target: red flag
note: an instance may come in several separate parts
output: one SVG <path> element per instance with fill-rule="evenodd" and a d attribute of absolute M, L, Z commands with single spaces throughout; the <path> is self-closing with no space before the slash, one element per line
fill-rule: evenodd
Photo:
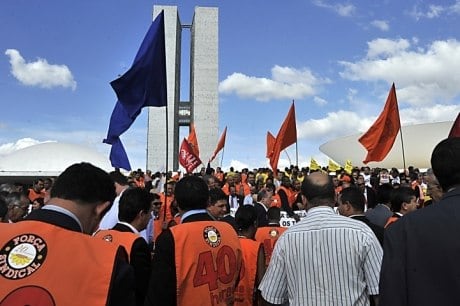
<path fill-rule="evenodd" d="M 459 113 L 450 131 L 448 138 L 459 137 L 460 137 L 460 113 Z"/>
<path fill-rule="evenodd" d="M 226 137 L 227 128 L 226 126 L 219 140 L 216 148 L 212 156 L 209 161 L 210 162 L 212 162 L 215 158 L 219 152 L 219 151 L 223 149 L 225 145 Z"/>
<path fill-rule="evenodd" d="M 279 157 L 282 150 L 283 150 L 297 141 L 296 123 L 295 116 L 295 107 L 293 102 L 289 111 L 278 133 L 273 146 L 273 153 L 270 158 L 270 164 L 274 172 L 276 172 L 278 164 Z"/>
<path fill-rule="evenodd" d="M 186 169 L 187 173 L 191 172 L 202 163 L 198 156 L 194 153 L 192 148 L 189 142 L 184 138 L 180 148 L 179 159 L 179 163 Z"/>
<path fill-rule="evenodd" d="M 192 148 L 195 155 L 198 156 L 199 156 L 199 148 L 196 133 L 195 128 L 193 123 L 191 123 L 190 126 L 190 132 L 188 137 L 187 140 Z"/>
<path fill-rule="evenodd" d="M 269 158 L 272 156 L 275 142 L 276 140 L 274 136 L 268 131 L 267 134 L 266 142 L 267 144 L 267 148 L 266 157 Z"/>
<path fill-rule="evenodd" d="M 392 147 L 400 129 L 400 120 L 395 87 L 394 83 L 393 83 L 386 101 L 383 111 L 366 133 L 359 138 L 359 142 L 365 147 L 368 153 L 363 163 L 366 164 L 371 161 L 382 161 L 388 154 Z"/>

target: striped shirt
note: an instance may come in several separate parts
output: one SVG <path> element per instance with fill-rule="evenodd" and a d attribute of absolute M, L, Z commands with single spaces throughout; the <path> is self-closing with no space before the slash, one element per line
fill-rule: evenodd
<path fill-rule="evenodd" d="M 281 304 L 289 300 L 289 305 L 369 305 L 369 295 L 377 295 L 380 269 L 383 253 L 381 246 L 371 229 L 363 222 L 335 214 L 332 208 L 324 206 L 312 208 L 307 212 L 307 216 L 300 222 L 286 231 L 277 242 L 267 271 L 259 287 L 265 300 L 275 304 Z"/>

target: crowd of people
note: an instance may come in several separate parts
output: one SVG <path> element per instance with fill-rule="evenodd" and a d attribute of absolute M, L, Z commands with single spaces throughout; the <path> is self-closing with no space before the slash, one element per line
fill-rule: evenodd
<path fill-rule="evenodd" d="M 424 172 L 412 167 L 405 170 L 357 167 L 348 173 L 343 169 L 331 174 L 325 169 L 317 171 L 293 166 L 275 172 L 267 168 L 222 171 L 209 166 L 194 174 L 165 173 L 137 170 L 126 176 L 118 170 L 108 173 L 88 163 L 73 164 L 57 178 L 36 179 L 28 189 L 21 185 L 0 184 L 0 305 L 33 305 L 37 300 L 49 301 L 49 305 L 432 305 L 458 305 L 455 289 L 459 288 L 456 264 L 460 246 L 454 234 L 460 227 L 460 188 L 460 138 L 449 138 L 436 145 L 431 158 L 432 167 Z M 296 224 L 288 228 L 281 226 L 280 221 L 282 214 L 292 218 Z"/>

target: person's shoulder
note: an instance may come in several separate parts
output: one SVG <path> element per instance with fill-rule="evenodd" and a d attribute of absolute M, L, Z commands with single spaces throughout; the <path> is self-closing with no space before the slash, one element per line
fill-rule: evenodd
<path fill-rule="evenodd" d="M 150 252 L 149 247 L 149 246 L 143 237 L 139 237 L 134 240 L 132 247 L 133 250 L 142 251 L 146 250 L 146 251 Z"/>
<path fill-rule="evenodd" d="M 384 208 L 383 204 L 377 204 L 376 206 L 371 209 L 370 209 L 366 211 L 366 215 L 369 214 L 378 213 L 379 211 L 386 210 L 386 208 Z"/>
<path fill-rule="evenodd" d="M 361 220 L 353 218 L 337 215 L 335 218 L 340 222 L 350 226 L 350 227 L 365 228 L 368 226 Z"/>
<path fill-rule="evenodd" d="M 133 231 L 127 226 L 123 224 L 119 223 L 118 223 L 113 227 L 113 231 L 114 230 L 121 232 L 129 232 L 133 233 Z"/>
<path fill-rule="evenodd" d="M 265 210 L 261 203 L 257 202 L 256 203 L 255 201 L 254 206 L 256 210 L 264 209 Z"/>
<path fill-rule="evenodd" d="M 204 221 L 214 221 L 214 220 L 208 213 L 204 212 L 205 213 L 201 213 L 193 214 L 188 216 L 184 219 L 182 219 L 182 224 L 186 224 L 191 222 Z"/>
<path fill-rule="evenodd" d="M 361 220 L 343 216 L 338 215 L 336 218 L 338 223 L 337 224 L 337 229 L 341 230 L 342 229 L 347 229 L 350 231 L 356 232 L 358 234 L 360 233 L 366 235 L 373 234 L 373 232 L 369 225 L 364 222 Z"/>

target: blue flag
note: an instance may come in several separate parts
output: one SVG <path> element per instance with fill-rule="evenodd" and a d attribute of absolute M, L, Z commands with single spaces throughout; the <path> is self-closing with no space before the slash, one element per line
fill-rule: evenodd
<path fill-rule="evenodd" d="M 130 69 L 120 77 L 110 83 L 117 96 L 118 100 L 111 116 L 107 138 L 102 142 L 112 145 L 110 156 L 112 166 L 116 168 L 122 168 L 129 171 L 131 167 L 125 150 L 120 139 L 120 135 L 127 131 L 145 106 L 153 106 L 157 107 L 166 106 L 167 102 L 166 67 L 164 23 L 164 14 L 162 11 L 152 23 L 138 51 L 134 61 Z"/>

